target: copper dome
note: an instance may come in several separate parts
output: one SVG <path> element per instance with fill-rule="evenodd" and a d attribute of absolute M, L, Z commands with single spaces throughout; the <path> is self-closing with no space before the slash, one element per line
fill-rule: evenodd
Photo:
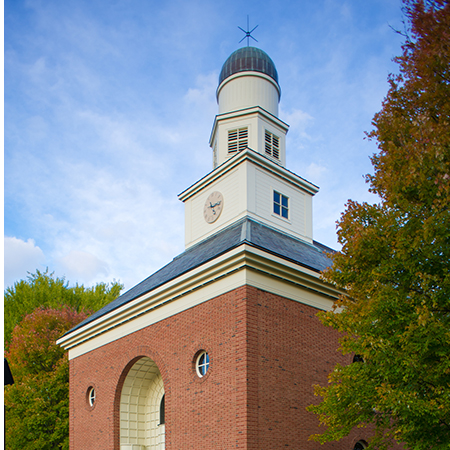
<path fill-rule="evenodd" d="M 219 85 L 227 78 L 236 73 L 247 71 L 254 71 L 263 73 L 269 76 L 278 84 L 278 74 L 275 65 L 269 56 L 265 52 L 258 48 L 252 47 L 242 47 L 231 54 L 224 64 L 219 77 Z"/>

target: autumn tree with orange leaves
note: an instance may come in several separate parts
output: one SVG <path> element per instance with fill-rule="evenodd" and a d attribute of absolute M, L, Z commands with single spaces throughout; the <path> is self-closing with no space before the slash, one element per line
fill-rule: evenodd
<path fill-rule="evenodd" d="M 380 196 L 380 204 L 349 202 L 338 224 L 338 237 L 343 249 L 333 256 L 333 267 L 323 274 L 325 280 L 345 290 L 332 312 L 321 314 L 322 323 L 343 332 L 340 351 L 360 355 L 356 362 L 347 366 L 337 365 L 330 375 L 328 386 L 316 386 L 316 394 L 323 399 L 320 404 L 310 407 L 326 428 L 324 433 L 310 437 L 319 442 L 335 441 L 349 434 L 352 428 L 371 424 L 373 437 L 368 448 L 385 449 L 395 442 L 403 442 L 406 448 L 421 450 L 450 449 L 450 5 L 448 0 L 404 0 L 404 10 L 407 21 L 402 55 L 394 59 L 399 64 L 399 74 L 389 78 L 390 87 L 381 110 L 373 119 L 374 130 L 367 135 L 378 143 L 379 152 L 371 158 L 375 173 L 366 177 L 372 191 Z"/>

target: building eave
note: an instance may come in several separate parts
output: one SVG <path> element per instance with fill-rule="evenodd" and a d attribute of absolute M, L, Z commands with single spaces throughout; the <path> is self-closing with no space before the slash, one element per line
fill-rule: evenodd
<path fill-rule="evenodd" d="M 102 340 L 102 336 L 112 330 L 166 305 L 171 302 L 175 302 L 192 293 L 215 283 L 240 271 L 245 271 L 245 275 L 241 277 L 242 283 L 252 285 L 256 275 L 265 278 L 269 278 L 273 281 L 267 284 L 266 290 L 271 291 L 271 285 L 274 280 L 285 285 L 290 285 L 298 289 L 314 293 L 324 301 L 312 301 L 304 300 L 303 302 L 319 309 L 329 309 L 341 292 L 330 285 L 323 282 L 318 272 L 270 253 L 247 243 L 243 241 L 241 245 L 210 261 L 121 306 L 74 331 L 69 332 L 58 340 L 57 344 L 68 350 L 73 350 L 91 340 L 97 339 L 98 342 L 107 343 L 108 339 Z M 82 350 L 75 351 L 72 355 L 77 356 Z M 280 294 L 274 283 L 275 293 Z"/>
<path fill-rule="evenodd" d="M 235 120 L 241 118 L 259 114 L 267 120 L 283 130 L 287 133 L 289 129 L 289 125 L 268 111 L 263 108 L 259 106 L 254 107 L 246 108 L 239 110 L 234 111 L 216 115 L 213 126 L 210 136 L 209 143 L 210 147 L 212 147 L 219 122 L 230 120 Z"/>
<path fill-rule="evenodd" d="M 256 165 L 277 176 L 281 177 L 296 187 L 314 196 L 319 191 L 319 187 L 313 184 L 285 168 L 275 163 L 268 158 L 252 149 L 247 148 L 229 159 L 178 195 L 179 199 L 184 202 L 197 193 L 205 188 L 216 180 L 232 170 L 239 165 L 247 161 Z"/>

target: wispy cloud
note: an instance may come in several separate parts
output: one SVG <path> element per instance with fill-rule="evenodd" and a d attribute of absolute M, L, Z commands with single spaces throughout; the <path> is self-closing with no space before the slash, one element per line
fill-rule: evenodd
<path fill-rule="evenodd" d="M 215 94 L 220 66 L 237 46 L 242 3 L 237 0 L 222 2 L 169 0 L 165 2 L 106 2 L 81 0 L 63 2 L 7 0 L 5 6 L 5 230 L 5 279 L 7 285 L 39 267 L 47 266 L 70 280 L 89 284 L 118 278 L 129 288 L 171 260 L 184 247 L 184 210 L 176 195 L 213 168 L 208 139 L 217 109 Z M 386 90 L 386 75 L 392 67 L 390 60 L 398 47 L 398 38 L 388 29 L 399 17 L 399 6 L 385 0 L 376 3 L 320 1 L 299 5 L 296 1 L 286 1 L 281 9 L 278 3 L 249 1 L 246 9 L 258 26 L 258 45 L 274 59 L 279 72 L 282 91 L 280 118 L 290 124 L 287 153 L 288 168 L 322 187 L 314 202 L 316 237 L 332 247 L 335 241 L 335 221 L 349 196 L 365 198 L 366 188 L 362 175 L 370 170 L 368 155 L 376 148 L 361 139 Z"/>

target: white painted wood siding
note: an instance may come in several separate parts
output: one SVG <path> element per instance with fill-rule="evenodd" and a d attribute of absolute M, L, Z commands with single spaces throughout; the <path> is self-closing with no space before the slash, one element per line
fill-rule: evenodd
<path fill-rule="evenodd" d="M 310 195 L 293 188 L 290 184 L 257 168 L 255 170 L 255 183 L 254 187 L 255 197 L 255 212 L 257 216 L 268 222 L 273 226 L 283 231 L 311 240 L 312 236 L 309 230 L 308 223 L 311 219 L 312 212 L 310 207 L 311 203 L 306 197 L 310 197 Z M 273 211 L 273 194 L 274 190 L 284 195 L 289 198 L 289 218 L 285 219 L 277 215 Z"/>
<path fill-rule="evenodd" d="M 250 74 L 246 71 L 245 76 L 242 74 L 236 74 L 236 76 L 227 80 L 221 88 L 218 96 L 219 110 L 219 114 L 256 106 L 259 106 L 274 115 L 278 117 L 278 111 L 279 93 L 273 82 L 269 81 L 268 77 L 263 77 L 256 74 Z"/>
<path fill-rule="evenodd" d="M 241 164 L 227 174 L 217 179 L 187 200 L 185 202 L 186 226 L 185 243 L 187 248 L 247 215 L 282 231 L 312 242 L 312 195 L 296 187 L 284 179 L 264 170 L 253 163 L 247 161 Z M 214 190 L 222 193 L 224 200 L 223 210 L 219 218 L 213 224 L 208 224 L 204 218 L 204 205 L 207 198 Z M 274 190 L 289 198 L 289 218 L 285 219 L 273 213 L 273 194 Z"/>
<path fill-rule="evenodd" d="M 279 151 L 280 155 L 279 159 L 268 157 L 273 161 L 285 167 L 286 161 L 286 150 L 285 146 L 286 138 L 286 130 L 280 127 L 257 112 L 247 115 L 228 118 L 218 122 L 217 133 L 216 138 L 214 142 L 217 147 L 218 164 L 222 163 L 234 155 L 236 153 L 228 154 L 228 131 L 248 127 L 248 147 L 266 156 L 265 149 L 265 130 L 267 130 L 279 138 L 280 146 Z"/>
<path fill-rule="evenodd" d="M 219 123 L 218 132 L 218 163 L 220 164 L 235 155 L 228 153 L 228 131 L 230 130 L 239 129 L 247 127 L 248 129 L 248 147 L 257 150 L 258 145 L 257 140 L 257 115 L 247 116 L 225 120 Z"/>
<path fill-rule="evenodd" d="M 211 184 L 197 195 L 186 201 L 186 247 L 203 238 L 232 221 L 242 213 L 245 209 L 247 193 L 246 182 L 245 165 L 243 165 L 222 178 Z M 218 191 L 222 193 L 224 199 L 224 203 L 221 215 L 214 223 L 208 224 L 204 218 L 204 206 L 207 198 L 213 191 Z"/>

